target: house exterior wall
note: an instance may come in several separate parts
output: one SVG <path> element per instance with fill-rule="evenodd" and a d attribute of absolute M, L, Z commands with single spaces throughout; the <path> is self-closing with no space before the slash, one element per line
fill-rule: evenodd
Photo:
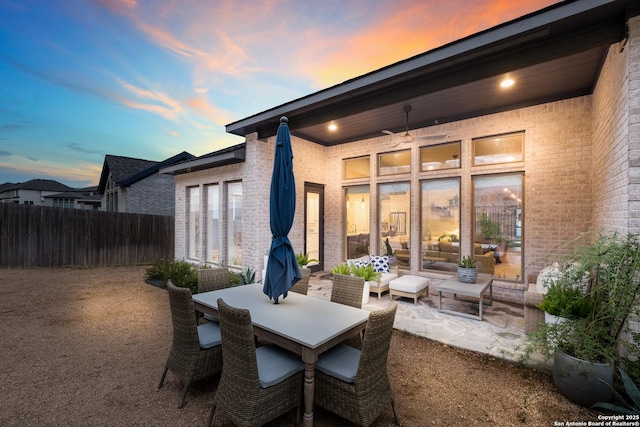
<path fill-rule="evenodd" d="M 629 96 L 628 103 L 628 131 L 629 153 L 629 166 L 630 170 L 629 177 L 629 205 L 628 209 L 629 227 L 629 232 L 640 234 L 640 17 L 635 17 L 629 20 L 629 36 L 628 45 L 626 50 L 629 58 L 628 62 L 629 84 L 628 92 Z"/>
<path fill-rule="evenodd" d="M 420 236 L 420 184 L 422 180 L 453 176 L 461 176 L 461 252 L 470 252 L 472 241 L 463 237 L 471 234 L 472 178 L 479 175 L 518 172 L 524 174 L 523 249 L 524 277 L 539 272 L 566 243 L 594 227 L 640 234 L 640 18 L 632 18 L 629 24 L 629 38 L 623 51 L 619 45 L 611 46 L 593 94 L 411 131 L 415 136 L 447 134 L 445 141 L 411 143 L 412 165 L 411 174 L 377 177 L 377 154 L 401 149 L 392 136 L 382 135 L 376 138 L 326 148 L 292 136 L 297 193 L 297 211 L 290 237 L 296 252 L 302 251 L 304 242 L 304 181 L 325 185 L 324 234 L 324 270 L 328 270 L 345 259 L 344 188 L 353 185 L 369 185 L 371 236 L 379 234 L 377 213 L 378 185 L 389 182 L 411 182 L 411 236 Z M 246 213 L 243 230 L 254 249 L 243 258 L 243 263 L 259 272 L 263 267 L 263 256 L 270 243 L 268 201 L 274 139 L 258 141 L 255 134 L 247 136 L 246 163 L 176 176 L 176 201 L 184 205 L 185 187 L 215 181 L 242 179 Z M 472 166 L 472 139 L 517 131 L 525 131 L 524 162 L 510 164 Z M 449 170 L 419 172 L 420 146 L 461 140 L 462 167 L 456 172 Z M 370 178 L 343 180 L 343 159 L 370 155 Z M 525 284 L 497 280 L 493 281 L 497 298 L 509 301 L 521 301 Z M 431 277 L 436 284 L 445 277 L 440 273 L 420 271 L 420 238 L 410 240 L 411 269 L 403 272 Z M 185 253 L 185 206 L 176 210 L 176 257 Z M 384 252 L 380 239 L 372 238 L 370 252 Z"/>
<path fill-rule="evenodd" d="M 136 182 L 122 191 L 123 197 L 119 199 L 119 211 L 131 213 L 173 216 L 175 211 L 175 190 L 174 177 L 170 175 L 155 173 L 146 178 Z M 123 201 L 123 206 L 121 211 L 120 201 Z"/>
<path fill-rule="evenodd" d="M 618 45 L 614 45 L 610 48 L 593 96 L 593 155 L 592 160 L 594 201 L 593 205 L 593 224 L 595 229 L 606 227 L 625 234 L 629 228 L 629 159 L 629 83 L 628 79 L 629 57 L 628 50 L 621 52 Z"/>

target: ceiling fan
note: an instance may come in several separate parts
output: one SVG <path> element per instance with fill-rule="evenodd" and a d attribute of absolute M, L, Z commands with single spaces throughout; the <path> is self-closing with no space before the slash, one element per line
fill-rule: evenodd
<path fill-rule="evenodd" d="M 440 135 L 434 135 L 419 137 L 415 137 L 409 133 L 409 128 L 408 130 L 409 122 L 409 113 L 411 110 L 411 106 L 406 105 L 402 108 L 406 115 L 406 125 L 405 132 L 401 136 L 400 142 L 393 147 L 394 148 L 398 146 L 403 143 L 410 143 L 418 140 L 431 139 L 438 139 L 445 138 L 449 135 L 444 134 Z M 394 133 L 388 130 L 383 130 L 382 132 L 389 135 L 395 135 Z"/>

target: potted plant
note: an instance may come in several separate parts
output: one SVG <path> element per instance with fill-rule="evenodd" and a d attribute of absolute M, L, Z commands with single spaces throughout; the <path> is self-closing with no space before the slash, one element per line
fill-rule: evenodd
<path fill-rule="evenodd" d="M 316 259 L 310 259 L 308 253 L 300 253 L 296 254 L 296 259 L 298 264 L 300 268 L 307 268 L 307 265 L 312 262 L 320 262 Z"/>
<path fill-rule="evenodd" d="M 369 264 L 365 265 L 357 266 L 351 266 L 351 273 L 355 276 L 363 278 L 365 282 L 364 284 L 362 304 L 368 304 L 369 300 L 371 285 L 373 281 L 376 287 L 381 273 L 375 271 L 373 265 Z"/>
<path fill-rule="evenodd" d="M 337 274 L 350 275 L 351 273 L 351 269 L 349 265 L 345 264 L 339 264 L 332 268 L 330 272 L 333 274 Z"/>
<path fill-rule="evenodd" d="M 593 243 L 575 246 L 563 264 L 555 285 L 549 287 L 550 296 L 545 296 L 547 309 L 555 308 L 557 314 L 566 318 L 563 322 L 542 324 L 539 330 L 529 334 L 524 358 L 529 357 L 533 351 L 541 354 L 546 360 L 554 358 L 553 371 L 554 383 L 561 393 L 574 402 L 588 407 L 597 402 L 604 402 L 610 400 L 610 387 L 613 383 L 614 366 L 624 366 L 629 358 L 637 358 L 640 353 L 636 338 L 639 334 L 629 331 L 628 319 L 640 315 L 640 244 L 636 235 L 622 236 L 616 233 L 608 234 L 601 233 Z M 590 238 L 587 233 L 582 239 Z"/>
<path fill-rule="evenodd" d="M 467 283 L 475 283 L 477 278 L 478 271 L 476 265 L 477 261 L 468 255 L 463 257 L 458 265 L 457 271 L 460 282 Z"/>
<path fill-rule="evenodd" d="M 397 262 L 397 258 L 392 247 L 391 246 L 388 238 L 385 239 L 386 254 L 389 258 L 388 264 L 391 268 L 391 266 L 395 266 Z"/>

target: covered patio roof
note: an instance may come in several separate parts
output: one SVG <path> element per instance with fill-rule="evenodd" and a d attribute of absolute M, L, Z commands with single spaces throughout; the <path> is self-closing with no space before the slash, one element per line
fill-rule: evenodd
<path fill-rule="evenodd" d="M 291 134 L 325 146 L 331 146 L 384 135 L 382 131 L 404 132 L 406 124 L 405 106 L 411 106 L 409 129 L 415 129 L 592 93 L 607 51 L 611 45 L 617 43 L 620 49 L 624 49 L 627 35 L 627 19 L 640 13 L 637 0 L 579 0 L 566 1 L 397 63 L 227 125 L 227 132 L 241 136 L 256 132 L 261 140 L 276 135 L 280 117 L 285 114 L 289 119 Z M 499 84 L 507 76 L 516 82 L 510 89 L 502 89 Z M 329 123 L 337 126 L 335 131 L 328 130 Z"/>

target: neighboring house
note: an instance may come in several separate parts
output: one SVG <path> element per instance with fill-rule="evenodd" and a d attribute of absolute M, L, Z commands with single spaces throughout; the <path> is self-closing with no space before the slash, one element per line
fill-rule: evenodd
<path fill-rule="evenodd" d="M 362 76 L 227 125 L 227 132 L 246 138 L 242 144 L 163 169 L 162 173 L 176 176 L 176 257 L 202 263 L 223 263 L 262 271 L 265 251 L 270 248 L 269 196 L 276 130 L 281 116 L 288 116 L 292 137 L 297 196 L 296 216 L 289 236 L 296 252 L 308 252 L 325 270 L 363 253 L 383 254 L 387 238 L 397 255 L 401 272 L 429 277 L 434 285 L 449 277 L 461 255 L 474 255 L 487 272 L 494 274 L 494 297 L 521 303 L 527 275 L 536 273 L 552 259 L 548 257 L 585 231 L 599 228 L 640 234 L 640 13 L 637 0 L 580 0 L 558 4 Z"/>
<path fill-rule="evenodd" d="M 110 155 L 106 154 L 98 188 L 98 193 L 102 196 L 101 210 L 106 211 L 173 216 L 174 212 L 174 196 L 175 190 L 173 177 L 157 172 L 162 168 L 170 166 L 183 161 L 191 160 L 195 157 L 185 151 L 161 162 Z"/>
<path fill-rule="evenodd" d="M 78 189 L 72 189 L 68 191 L 49 195 L 44 197 L 44 204 L 48 206 L 88 210 L 100 210 L 102 197 L 98 193 L 98 187 L 95 186 Z"/>
<path fill-rule="evenodd" d="M 11 203 L 34 205 L 46 205 L 46 197 L 50 195 L 62 192 L 71 191 L 74 189 L 54 180 L 34 179 L 23 183 L 6 183 L 0 185 L 0 202 Z"/>

